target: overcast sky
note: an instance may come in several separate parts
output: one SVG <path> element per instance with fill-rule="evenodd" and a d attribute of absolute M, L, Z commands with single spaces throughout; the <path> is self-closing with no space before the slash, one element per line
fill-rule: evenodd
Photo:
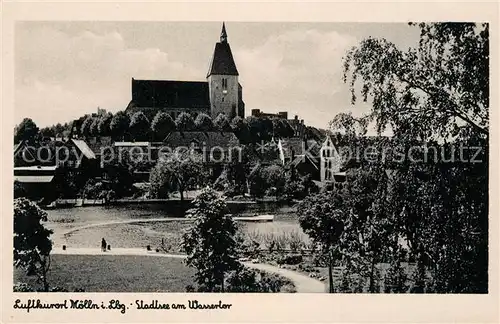
<path fill-rule="evenodd" d="M 215 44 L 219 38 L 222 23 L 132 22 L 23 22 L 16 25 L 15 51 L 15 123 L 29 116 L 41 127 L 59 122 L 63 123 L 88 113 L 94 112 L 100 107 L 113 112 L 125 109 L 131 98 L 131 79 L 193 80 L 204 81 Z M 337 113 L 351 111 L 356 115 L 360 115 L 369 108 L 365 105 L 351 106 L 348 87 L 341 81 L 342 57 L 346 50 L 368 36 L 383 37 L 404 48 L 415 46 L 418 40 L 418 30 L 405 24 L 319 23 L 258 23 L 226 22 L 228 38 L 240 76 L 247 115 L 255 108 L 268 112 L 288 111 L 290 116 L 297 115 L 309 125 L 326 128 L 328 123 Z"/>

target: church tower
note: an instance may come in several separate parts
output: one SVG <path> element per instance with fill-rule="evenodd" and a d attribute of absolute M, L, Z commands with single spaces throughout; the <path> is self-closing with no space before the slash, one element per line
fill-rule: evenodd
<path fill-rule="evenodd" d="M 244 105 L 242 99 L 242 90 L 237 79 L 239 75 L 232 54 L 231 49 L 227 40 L 227 35 L 224 22 L 220 37 L 220 42 L 216 43 L 214 52 L 207 76 L 207 80 L 209 85 L 209 94 L 211 107 L 210 110 L 212 118 L 216 118 L 222 112 L 231 119 L 237 116 L 244 117 Z"/>

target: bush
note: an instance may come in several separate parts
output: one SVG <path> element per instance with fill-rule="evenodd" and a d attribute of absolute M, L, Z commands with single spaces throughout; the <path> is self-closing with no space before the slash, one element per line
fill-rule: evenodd
<path fill-rule="evenodd" d="M 289 233 L 288 240 L 289 247 L 292 252 L 297 252 L 302 249 L 302 248 L 305 244 L 299 232 L 298 231 L 294 231 Z"/>
<path fill-rule="evenodd" d="M 27 196 L 27 193 L 23 185 L 17 181 L 14 181 L 14 198 L 18 198 Z"/>
<path fill-rule="evenodd" d="M 226 280 L 227 292 L 261 292 L 261 287 L 259 283 L 258 284 L 257 274 L 253 271 L 249 269 L 244 268 L 242 271 L 238 272 L 235 271 L 231 272 Z"/>
<path fill-rule="evenodd" d="M 243 270 L 238 272 L 234 271 L 226 278 L 226 292 L 259 292 L 264 293 L 275 292 L 297 292 L 292 281 L 277 274 L 270 274 L 263 271 L 258 271 L 245 268 Z"/>
<path fill-rule="evenodd" d="M 409 290 L 408 280 L 408 276 L 401 264 L 397 262 L 393 262 L 390 267 L 386 273 L 384 277 L 384 293 L 405 293 Z"/>
<path fill-rule="evenodd" d="M 106 192 L 106 196 L 105 197 L 108 202 L 110 201 L 114 201 L 117 197 L 116 193 L 115 191 L 111 189 Z"/>
<path fill-rule="evenodd" d="M 24 283 L 19 283 L 19 282 L 13 285 L 13 292 L 36 292 L 38 291 L 43 292 L 43 288 L 42 290 L 38 290 L 28 284 Z M 56 286 L 49 288 L 49 292 L 71 292 L 67 289 L 62 287 Z M 84 292 L 86 291 L 82 288 L 76 288 L 75 287 L 74 292 Z"/>
<path fill-rule="evenodd" d="M 96 182 L 95 180 L 91 179 L 87 181 L 83 190 L 83 197 L 89 199 L 97 199 L 102 197 L 106 195 L 107 191 L 104 184 L 101 182 Z"/>
<path fill-rule="evenodd" d="M 224 189 L 223 192 L 225 197 L 231 198 L 241 194 L 242 190 L 241 191 L 241 187 L 232 184 L 228 184 Z"/>
<path fill-rule="evenodd" d="M 287 255 L 281 258 L 277 261 L 279 265 L 280 264 L 295 265 L 300 264 L 303 260 L 303 259 L 302 255 L 298 254 L 290 254 L 292 255 Z"/>
<path fill-rule="evenodd" d="M 33 292 L 35 291 L 34 288 L 29 285 L 25 283 L 15 283 L 13 287 L 13 292 Z"/>

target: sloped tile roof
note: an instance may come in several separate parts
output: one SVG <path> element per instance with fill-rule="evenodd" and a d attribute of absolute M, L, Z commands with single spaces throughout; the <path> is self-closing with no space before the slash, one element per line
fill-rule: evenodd
<path fill-rule="evenodd" d="M 204 81 L 183 81 L 161 80 L 140 80 L 132 79 L 132 100 L 129 104 L 129 107 L 177 108 L 201 108 L 206 109 L 210 108 L 209 87 L 208 82 Z"/>
<path fill-rule="evenodd" d="M 24 142 L 22 141 L 14 145 L 14 155 L 16 155 L 19 149 L 23 146 Z"/>
<path fill-rule="evenodd" d="M 53 181 L 54 176 L 14 176 L 14 180 L 19 182 L 22 183 L 49 183 Z"/>
<path fill-rule="evenodd" d="M 74 144 L 83 154 L 86 158 L 91 159 L 95 159 L 96 157 L 96 156 L 92 150 L 90 148 L 85 141 L 76 139 L 73 139 L 71 140 Z"/>
<path fill-rule="evenodd" d="M 300 138 L 286 138 L 281 140 L 281 145 L 284 157 L 287 158 L 291 158 L 292 156 L 292 151 L 294 156 L 296 156 L 305 154 L 304 149 L 304 143 L 302 139 Z"/>
<path fill-rule="evenodd" d="M 239 75 L 234 61 L 229 43 L 225 42 L 218 42 L 216 44 L 213 56 L 207 75 L 208 78 L 211 75 Z"/>
<path fill-rule="evenodd" d="M 239 142 L 236 136 L 231 132 L 221 132 L 217 131 L 207 132 L 196 131 L 188 132 L 180 132 L 176 131 L 171 133 L 165 138 L 164 143 L 172 148 L 175 148 L 181 146 L 190 147 L 194 142 L 201 147 L 205 146 L 208 149 L 218 146 L 224 148 L 234 147 L 239 145 Z"/>

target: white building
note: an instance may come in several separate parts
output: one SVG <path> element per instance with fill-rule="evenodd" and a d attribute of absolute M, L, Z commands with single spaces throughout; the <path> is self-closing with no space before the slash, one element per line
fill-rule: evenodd
<path fill-rule="evenodd" d="M 321 182 L 325 185 L 330 184 L 334 184 L 338 182 L 345 182 L 345 172 L 340 172 L 341 167 L 342 159 L 339 153 L 331 140 L 330 136 L 327 136 L 321 147 L 320 152 L 321 161 L 320 164 L 320 178 Z"/>

